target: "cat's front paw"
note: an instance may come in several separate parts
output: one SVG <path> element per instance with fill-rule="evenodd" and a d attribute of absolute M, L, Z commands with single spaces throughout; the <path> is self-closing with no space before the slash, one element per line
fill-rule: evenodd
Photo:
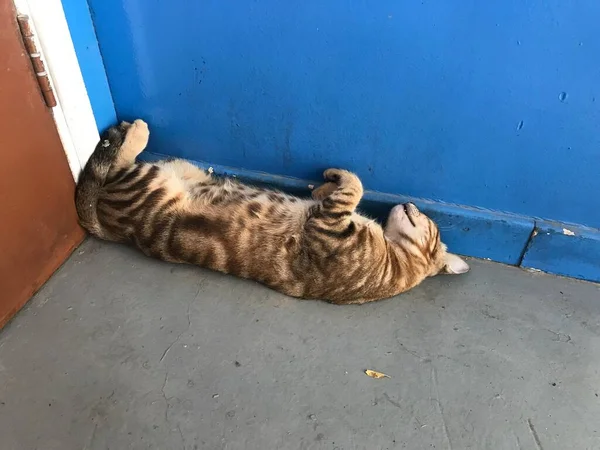
<path fill-rule="evenodd" d="M 149 135 L 149 128 L 146 122 L 140 119 L 137 119 L 130 125 L 125 122 L 121 123 L 129 125 L 127 128 L 127 135 L 132 134 L 132 138 L 133 137 L 140 139 L 148 139 Z"/>
<path fill-rule="evenodd" d="M 326 183 L 317 188 L 312 191 L 311 195 L 314 200 L 322 201 L 330 195 L 335 191 L 336 191 L 338 187 L 336 183 L 332 182 L 326 182 Z"/>
<path fill-rule="evenodd" d="M 349 174 L 349 172 L 345 170 L 341 169 L 331 168 L 324 171 L 323 176 L 326 181 L 333 182 L 337 184 L 339 184 L 341 180 L 344 176 Z"/>

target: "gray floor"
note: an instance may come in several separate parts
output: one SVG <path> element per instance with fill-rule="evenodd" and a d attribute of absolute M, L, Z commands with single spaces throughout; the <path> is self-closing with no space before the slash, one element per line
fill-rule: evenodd
<path fill-rule="evenodd" d="M 471 273 L 462 277 L 439 277 L 398 298 L 369 305 L 346 307 L 290 299 L 252 283 L 192 267 L 171 265 L 148 259 L 131 249 L 89 239 L 0 335 L 0 450 L 115 449 L 434 449 L 600 449 L 600 286 L 473 260 Z M 387 373 L 391 378 L 378 380 L 365 376 L 365 368 Z"/>

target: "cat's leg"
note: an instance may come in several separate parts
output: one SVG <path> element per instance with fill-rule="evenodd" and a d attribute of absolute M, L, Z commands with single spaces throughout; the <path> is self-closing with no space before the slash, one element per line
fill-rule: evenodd
<path fill-rule="evenodd" d="M 126 133 L 124 141 L 120 148 L 118 155 L 111 169 L 112 170 L 117 170 L 128 167 L 134 164 L 136 157 L 146 148 L 149 138 L 149 131 L 148 126 L 142 119 L 137 119 L 131 124 L 125 122 L 121 123 L 120 128 Z"/>
<path fill-rule="evenodd" d="M 309 221 L 317 226 L 337 233 L 346 231 L 351 224 L 354 212 L 363 195 L 363 188 L 360 179 L 354 174 L 346 170 L 334 169 L 329 169 L 324 172 L 324 179 L 335 184 L 336 189 L 323 199 L 312 215 Z"/>
<path fill-rule="evenodd" d="M 323 176 L 327 182 L 331 182 L 335 184 L 337 188 L 326 197 L 323 201 L 323 208 L 335 212 L 354 212 L 363 195 L 363 187 L 361 182 L 357 175 L 348 171 L 340 169 L 329 169 L 324 172 Z"/>
<path fill-rule="evenodd" d="M 314 200 L 321 201 L 323 200 L 336 190 L 337 190 L 337 184 L 333 182 L 327 182 L 312 191 L 311 195 Z"/>

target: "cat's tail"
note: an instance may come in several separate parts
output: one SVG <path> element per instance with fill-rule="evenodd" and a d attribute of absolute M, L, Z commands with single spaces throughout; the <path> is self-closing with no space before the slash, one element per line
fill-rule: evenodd
<path fill-rule="evenodd" d="M 97 211 L 97 205 L 99 196 L 104 185 L 110 169 L 118 155 L 125 138 L 126 130 L 124 124 L 112 127 L 103 133 L 99 142 L 80 175 L 78 181 L 75 194 L 75 200 L 76 208 L 81 226 L 92 234 L 101 237 L 102 233 L 102 228 L 98 220 Z"/>

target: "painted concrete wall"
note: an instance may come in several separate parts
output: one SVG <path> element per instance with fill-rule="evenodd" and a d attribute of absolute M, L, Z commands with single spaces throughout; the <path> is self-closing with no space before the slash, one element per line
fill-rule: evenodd
<path fill-rule="evenodd" d="M 152 127 L 151 151 L 242 168 L 312 179 L 325 167 L 342 166 L 358 172 L 369 189 L 421 197 L 600 227 L 600 209 L 596 198 L 600 190 L 600 1 L 510 0 L 488 2 L 435 0 L 408 2 L 385 0 L 379 2 L 242 0 L 189 2 L 181 0 L 89 0 L 117 114 L 121 118 L 145 117 Z"/>
<path fill-rule="evenodd" d="M 93 25 L 89 8 L 85 0 L 61 0 L 75 50 L 92 108 L 98 129 L 102 131 L 116 122 L 116 114 L 105 71 Z"/>

